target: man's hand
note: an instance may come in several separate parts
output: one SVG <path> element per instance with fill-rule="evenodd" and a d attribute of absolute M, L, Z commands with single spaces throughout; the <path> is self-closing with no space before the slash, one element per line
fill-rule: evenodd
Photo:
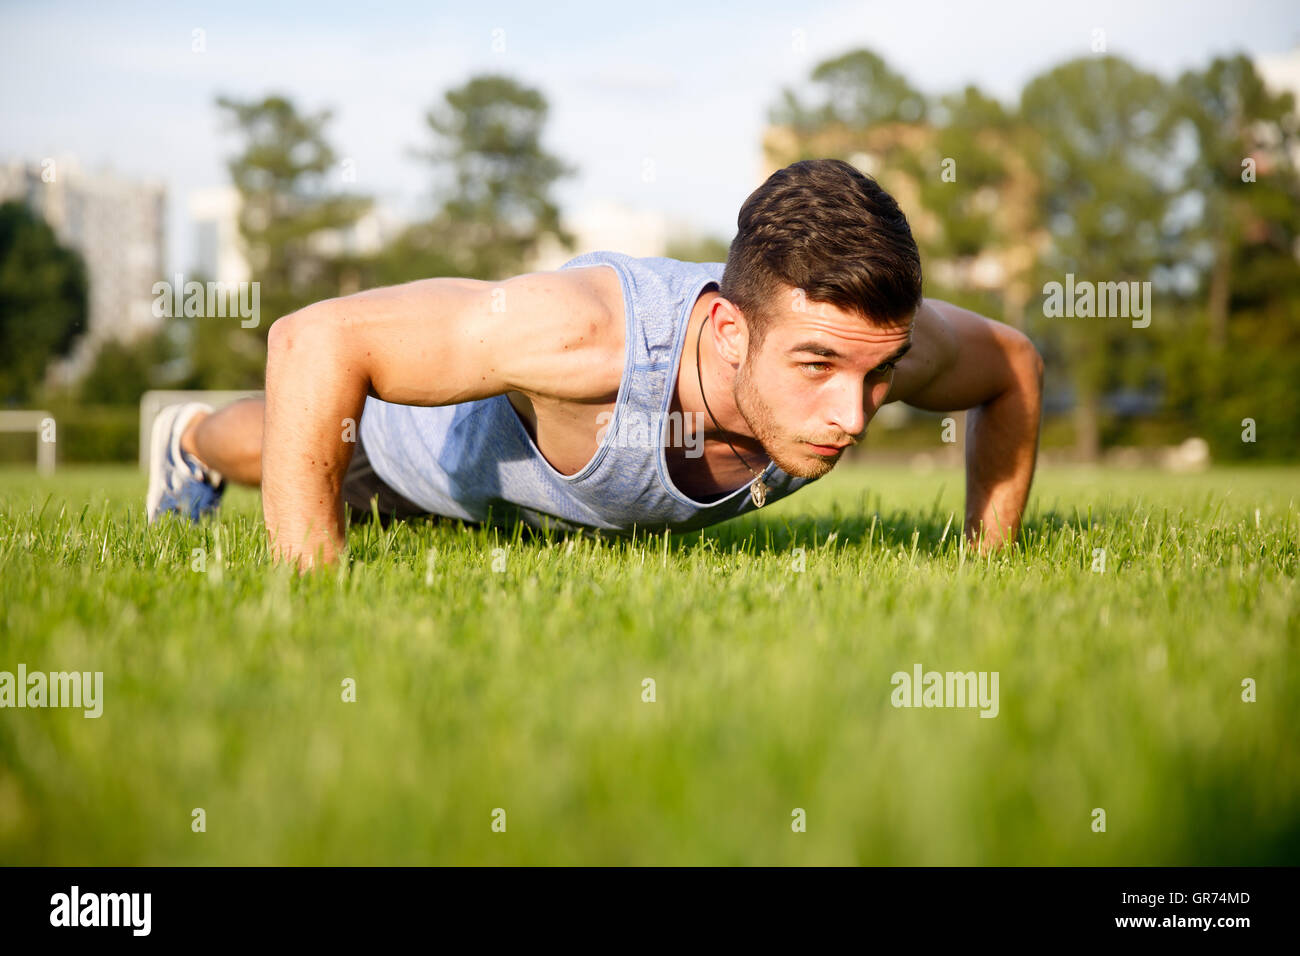
<path fill-rule="evenodd" d="M 1029 339 L 1018 330 L 941 301 L 926 298 L 917 313 L 913 328 L 913 348 L 899 363 L 888 401 L 900 400 L 915 407 L 933 411 L 969 410 L 967 417 L 965 536 L 983 555 L 1016 539 L 1026 504 L 1036 462 L 1040 422 L 1043 362 Z"/>

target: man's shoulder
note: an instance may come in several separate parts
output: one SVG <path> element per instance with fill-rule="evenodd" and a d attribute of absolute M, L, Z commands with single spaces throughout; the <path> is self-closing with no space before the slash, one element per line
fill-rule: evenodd
<path fill-rule="evenodd" d="M 536 377 L 548 390 L 529 397 L 599 402 L 618 393 L 626 363 L 627 329 L 637 321 L 655 329 L 675 321 L 682 297 L 708 283 L 719 283 L 724 263 L 701 263 L 662 257 L 641 257 L 611 250 L 595 250 L 571 259 L 550 273 L 540 273 L 556 292 L 552 308 L 531 320 L 529 347 L 537 350 L 537 359 L 548 367 Z M 551 367 L 578 373 L 562 381 L 548 373 Z"/>
<path fill-rule="evenodd" d="M 517 351 L 510 359 L 518 379 L 516 390 L 531 398 L 591 402 L 619 389 L 625 349 L 625 309 L 622 281 L 616 270 L 604 267 L 605 263 L 569 263 L 555 270 L 518 276 L 503 285 L 500 309 L 508 317 Z M 516 309 L 515 301 L 521 298 L 527 306 Z"/>

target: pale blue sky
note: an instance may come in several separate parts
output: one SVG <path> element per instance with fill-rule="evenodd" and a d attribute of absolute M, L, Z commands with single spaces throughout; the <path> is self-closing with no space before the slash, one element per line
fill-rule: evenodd
<path fill-rule="evenodd" d="M 1038 71 L 1090 49 L 1093 28 L 1105 29 L 1109 49 L 1169 77 L 1218 53 L 1281 54 L 1300 45 L 1300 4 L 1283 0 L 1057 3 L 1044 0 L 849 2 L 558 2 L 367 3 L 320 0 L 297 5 L 235 0 L 218 3 L 6 2 L 0 3 L 0 157 L 34 159 L 73 151 L 86 164 L 165 181 L 169 189 L 169 268 L 188 269 L 193 241 L 184 203 L 189 190 L 226 182 L 224 161 L 234 146 L 221 130 L 213 101 L 219 91 L 243 98 L 284 91 L 304 110 L 335 109 L 330 136 L 340 154 L 354 159 L 358 189 L 377 195 L 399 214 L 418 214 L 428 191 L 419 165 L 405 156 L 408 147 L 424 145 L 421 116 L 443 91 L 482 71 L 502 71 L 542 90 L 552 105 L 545 145 L 581 170 L 556 192 L 565 208 L 604 198 L 661 210 L 729 240 L 739 205 L 759 181 L 759 140 L 766 113 L 782 86 L 802 80 L 817 61 L 862 46 L 873 48 L 926 92 L 940 92 L 973 82 L 1008 100 Z M 191 52 L 192 30 L 205 30 L 206 53 Z M 493 30 L 504 30 L 505 52 L 493 52 Z M 655 161 L 654 183 L 641 177 L 645 158 Z"/>

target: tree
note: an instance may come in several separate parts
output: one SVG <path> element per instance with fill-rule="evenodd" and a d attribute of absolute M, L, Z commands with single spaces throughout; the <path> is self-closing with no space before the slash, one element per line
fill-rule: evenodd
<path fill-rule="evenodd" d="M 1195 313 L 1204 330 L 1203 337 L 1171 343 L 1166 364 L 1171 402 L 1208 434 L 1216 457 L 1279 457 L 1300 447 L 1300 423 L 1292 413 L 1294 385 L 1300 378 L 1300 182 L 1294 158 L 1300 151 L 1300 121 L 1292 94 L 1270 92 L 1248 58 L 1241 55 L 1214 59 L 1204 70 L 1185 72 L 1178 80 L 1180 124 L 1196 147 L 1196 158 L 1187 171 L 1182 198 L 1200 213 L 1186 231 L 1187 260 L 1198 267 L 1197 293 L 1205 303 Z M 1263 436 L 1253 444 L 1241 441 L 1241 421 L 1255 419 Z"/>
<path fill-rule="evenodd" d="M 333 114 L 328 109 L 313 115 L 300 115 L 292 103 L 282 96 L 270 95 L 257 102 L 241 102 L 222 96 L 217 99 L 218 106 L 229 114 L 235 132 L 244 140 L 243 151 L 228 161 L 228 169 L 241 197 L 240 230 L 255 281 L 260 281 L 260 305 L 268 317 L 256 327 L 263 338 L 272 321 L 313 302 L 339 295 L 347 274 L 358 267 L 352 256 L 329 249 L 323 240 L 332 232 L 352 226 L 372 206 L 371 198 L 332 191 L 328 176 L 338 165 L 338 157 L 323 133 Z"/>
<path fill-rule="evenodd" d="M 576 239 L 561 225 L 559 210 L 549 195 L 554 182 L 577 171 L 543 149 L 539 141 L 549 108 L 541 92 L 522 86 L 509 77 L 489 74 L 475 77 L 461 87 L 447 92 L 440 107 L 428 111 L 424 120 L 435 139 L 434 147 L 419 153 L 435 170 L 436 192 L 445 196 L 432 222 L 418 225 L 400 240 L 410 253 L 421 253 L 437 261 L 450 261 L 458 275 L 493 280 L 522 270 L 544 236 L 553 234 L 565 248 L 572 249 Z"/>
<path fill-rule="evenodd" d="M 85 267 L 79 253 L 61 246 L 50 227 L 20 202 L 0 203 L 0 402 L 23 403 L 35 400 L 49 359 L 67 354 L 76 336 L 86 329 L 88 291 Z"/>
<path fill-rule="evenodd" d="M 1208 293 L 1211 345 L 1220 351 L 1225 343 L 1234 274 L 1248 263 L 1237 261 L 1246 247 L 1251 247 L 1249 260 L 1264 255 L 1276 260 L 1279 256 L 1293 269 L 1292 244 L 1300 230 L 1300 205 L 1295 164 L 1290 160 L 1298 146 L 1295 104 L 1291 93 L 1270 94 L 1248 58 L 1240 56 L 1216 59 L 1203 71 L 1188 71 L 1178 79 L 1179 111 L 1194 134 L 1198 157 L 1188 175 L 1187 188 L 1199 201 L 1203 212 L 1195 238 L 1212 246 Z"/>
<path fill-rule="evenodd" d="M 1180 170 L 1175 149 L 1173 96 L 1161 80 L 1114 56 L 1077 58 L 1031 80 L 1022 93 L 1020 108 L 1024 121 L 1037 132 L 1032 161 L 1042 184 L 1042 214 L 1052 240 L 1039 262 L 1041 279 L 1062 282 L 1067 274 L 1092 282 L 1150 281 L 1159 267 L 1168 267 L 1178 254 L 1165 228 Z M 1074 385 L 1076 445 L 1081 457 L 1096 458 L 1102 443 L 1101 397 L 1117 383 L 1125 368 L 1151 366 L 1130 361 L 1133 356 L 1154 357 L 1159 331 L 1144 334 L 1122 320 L 1112 319 L 1053 319 L 1039 327 L 1041 337 L 1062 341 Z"/>
<path fill-rule="evenodd" d="M 819 64 L 812 73 L 816 102 L 806 106 L 794 91 L 784 89 L 780 103 L 769 111 L 769 121 L 802 132 L 809 132 L 830 124 L 839 124 L 859 130 L 885 123 L 914 123 L 923 119 L 926 109 L 926 99 L 906 78 L 892 69 L 878 54 L 866 49 L 858 49 Z"/>
<path fill-rule="evenodd" d="M 100 345 L 90 369 L 77 385 L 77 400 L 85 404 L 102 405 L 137 406 L 144 391 L 167 384 L 161 380 L 162 370 L 170 355 L 170 348 L 165 330 L 139 336 L 131 341 L 109 340 Z"/>
<path fill-rule="evenodd" d="M 1024 325 L 1026 307 L 1034 293 L 1033 273 L 1040 251 L 1047 241 L 1042 214 L 1041 180 L 1029 161 L 1035 135 L 1015 110 L 1008 109 L 970 84 L 961 91 L 940 97 L 928 114 L 933 124 L 933 134 L 923 146 L 899 156 L 896 163 L 914 177 L 921 205 L 928 212 L 932 227 L 917 237 L 925 259 L 933 264 L 931 294 L 966 298 L 975 290 L 983 291 L 987 303 L 971 301 L 968 306 L 979 311 L 991 307 L 996 317 L 1020 328 Z"/>

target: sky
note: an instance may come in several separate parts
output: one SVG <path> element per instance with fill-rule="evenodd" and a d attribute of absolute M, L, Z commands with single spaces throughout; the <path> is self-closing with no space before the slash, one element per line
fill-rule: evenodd
<path fill-rule="evenodd" d="M 190 268 L 194 236 L 185 205 L 190 191 L 229 182 L 225 162 L 239 148 L 213 103 L 219 93 L 246 100 L 283 92 L 304 112 L 334 111 L 326 136 L 356 172 L 355 186 L 404 219 L 429 212 L 432 200 L 425 170 L 409 153 L 430 143 L 422 117 L 445 93 L 477 73 L 502 72 L 543 92 L 551 107 L 542 145 L 580 170 L 554 190 L 563 211 L 607 200 L 661 212 L 727 241 L 734 233 L 737 210 L 761 179 L 761 134 L 768 110 L 785 86 L 800 86 L 818 62 L 861 47 L 871 48 L 926 93 L 939 94 L 972 83 L 1010 103 L 1027 80 L 1064 60 L 1091 53 L 1094 30 L 1103 29 L 1108 50 L 1169 78 L 1225 53 L 1281 58 L 1300 47 L 1300 4 L 1293 0 L 1056 3 L 1046 0 L 847 2 L 565 2 L 304 2 L 0 2 L 0 161 L 75 154 L 82 165 L 166 183 L 169 198 L 168 271 Z M 203 51 L 194 50 L 195 30 L 202 31 Z"/>

